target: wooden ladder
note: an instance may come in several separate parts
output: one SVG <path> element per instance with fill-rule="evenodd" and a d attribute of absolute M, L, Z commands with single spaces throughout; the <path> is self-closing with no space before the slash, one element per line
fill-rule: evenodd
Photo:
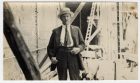
<path fill-rule="evenodd" d="M 87 17 L 88 26 L 86 34 L 85 41 L 86 46 L 90 45 L 89 44 L 88 42 L 90 38 L 92 30 L 93 25 L 96 26 L 94 20 L 95 15 L 94 14 L 96 5 L 97 4 L 93 3 L 92 4 L 90 15 L 91 16 Z M 87 46 L 85 50 L 88 50 L 88 48 Z"/>

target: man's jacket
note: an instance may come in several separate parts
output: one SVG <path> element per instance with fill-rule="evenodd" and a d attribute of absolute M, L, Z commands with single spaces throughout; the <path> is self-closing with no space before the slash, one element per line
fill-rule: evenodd
<path fill-rule="evenodd" d="M 49 43 L 47 48 L 47 52 L 49 56 L 50 60 L 52 57 L 56 57 L 57 53 L 58 50 L 61 45 L 60 40 L 61 33 L 62 27 L 62 26 L 59 27 L 53 30 L 52 35 L 51 35 Z M 80 52 L 84 50 L 85 46 L 84 40 L 81 32 L 79 28 L 76 26 L 71 25 L 70 27 L 71 29 L 70 28 L 71 32 L 71 35 L 73 40 L 74 46 L 72 47 L 79 47 L 80 48 Z M 80 70 L 84 70 L 84 67 L 82 62 L 82 58 L 80 57 L 82 57 L 80 53 L 76 55 L 77 57 L 78 62 L 79 64 L 79 68 Z M 56 65 L 55 64 L 51 64 L 51 70 L 53 71 L 55 69 Z"/>

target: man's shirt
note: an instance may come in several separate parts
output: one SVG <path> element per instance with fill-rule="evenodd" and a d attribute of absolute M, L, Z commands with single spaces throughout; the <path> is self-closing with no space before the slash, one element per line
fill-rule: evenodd
<path fill-rule="evenodd" d="M 67 28 L 66 25 L 62 25 L 61 36 L 60 37 L 60 41 L 63 47 L 66 40 L 65 39 L 66 33 L 66 29 L 67 29 L 69 37 L 70 43 L 70 44 L 66 46 L 68 47 L 72 47 L 73 45 L 73 41 L 71 33 L 70 25 L 67 25 Z"/>

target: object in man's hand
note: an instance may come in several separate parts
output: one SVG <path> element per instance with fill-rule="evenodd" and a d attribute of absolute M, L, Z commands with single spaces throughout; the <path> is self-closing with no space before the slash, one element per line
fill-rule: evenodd
<path fill-rule="evenodd" d="M 80 48 L 76 47 L 74 47 L 71 51 L 72 54 L 78 54 L 80 52 Z"/>
<path fill-rule="evenodd" d="M 51 69 L 49 70 L 54 71 L 56 67 L 56 65 L 58 61 L 56 58 L 57 57 L 52 57 L 51 60 L 52 64 L 51 62 Z"/>

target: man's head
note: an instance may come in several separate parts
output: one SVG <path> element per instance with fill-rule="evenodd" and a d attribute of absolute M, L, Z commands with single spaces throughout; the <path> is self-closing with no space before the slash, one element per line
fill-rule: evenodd
<path fill-rule="evenodd" d="M 73 12 L 71 12 L 69 8 L 63 8 L 60 12 L 59 17 L 64 25 L 66 25 L 70 24 L 71 18 L 73 16 Z"/>

